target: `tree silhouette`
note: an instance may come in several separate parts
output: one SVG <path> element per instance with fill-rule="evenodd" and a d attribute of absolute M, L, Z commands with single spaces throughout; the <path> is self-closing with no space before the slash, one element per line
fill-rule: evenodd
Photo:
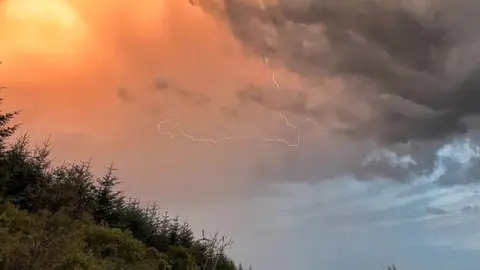
<path fill-rule="evenodd" d="M 96 178 L 91 170 L 90 162 L 71 162 L 55 165 L 50 161 L 50 145 L 47 140 L 41 147 L 30 147 L 28 134 L 20 136 L 15 140 L 11 140 L 18 126 L 8 126 L 17 113 L 2 113 L 0 117 L 0 243 L 0 270 L 86 269 L 113 270 L 121 269 L 166 270 L 237 270 L 236 264 L 224 254 L 221 242 L 214 239 L 207 244 L 195 238 L 193 232 L 187 223 L 181 223 L 179 217 L 171 217 L 154 203 L 143 208 L 138 200 L 127 199 L 117 187 L 119 180 L 114 174 L 113 163 L 102 177 Z"/>

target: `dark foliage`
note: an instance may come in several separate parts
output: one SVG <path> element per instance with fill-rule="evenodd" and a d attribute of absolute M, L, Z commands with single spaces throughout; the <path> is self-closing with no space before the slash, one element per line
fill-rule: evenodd
<path fill-rule="evenodd" d="M 112 269 L 205 270 L 229 270 L 244 269 L 235 264 L 224 252 L 233 243 L 217 233 L 208 238 L 202 235 L 202 239 L 196 239 L 188 224 L 180 222 L 178 217 L 171 217 L 154 203 L 143 207 L 138 200 L 127 199 L 123 193 L 116 188 L 120 180 L 115 175 L 113 165 L 109 168 L 104 176 L 98 178 L 92 173 L 89 162 L 69 163 L 54 165 L 50 158 L 50 146 L 47 141 L 42 147 L 31 147 L 27 134 L 15 140 L 11 138 L 18 126 L 10 126 L 9 121 L 18 113 L 0 113 L 0 243 L 0 269 L 10 270 L 39 269 Z"/>
<path fill-rule="evenodd" d="M 47 141 L 42 147 L 30 147 L 28 135 L 21 136 L 12 142 L 11 138 L 18 126 L 9 126 L 9 121 L 13 119 L 17 113 L 0 113 L 0 269 L 5 270 L 138 270 L 252 270 L 239 263 L 238 267 L 225 253 L 226 249 L 231 246 L 232 240 L 222 236 L 217 232 L 207 238 L 202 231 L 202 237 L 198 240 L 187 223 L 181 223 L 178 217 L 172 217 L 166 212 L 162 212 L 158 205 L 152 203 L 142 207 L 138 200 L 127 199 L 116 187 L 120 181 L 114 174 L 115 168 L 111 165 L 104 176 L 96 178 L 92 172 L 89 162 L 69 163 L 54 166 L 50 158 L 50 146 Z M 391 265 L 386 270 L 396 270 L 396 266 Z"/>

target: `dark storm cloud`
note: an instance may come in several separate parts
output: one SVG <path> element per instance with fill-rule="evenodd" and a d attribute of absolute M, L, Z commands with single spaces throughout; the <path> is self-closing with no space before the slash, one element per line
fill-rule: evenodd
<path fill-rule="evenodd" d="M 389 1 L 374 1 L 302 0 L 296 1 L 280 0 L 262 10 L 259 6 L 241 0 L 203 1 L 198 3 L 207 10 L 213 11 L 228 23 L 234 36 L 244 44 L 245 48 L 261 57 L 280 59 L 286 68 L 305 77 L 318 80 L 330 76 L 338 76 L 347 81 L 360 78 L 369 82 L 371 87 L 361 90 L 353 86 L 348 89 L 348 95 L 368 102 L 373 112 L 372 116 L 367 119 L 361 118 L 343 108 L 328 108 L 338 114 L 343 114 L 351 128 L 339 132 L 358 138 L 374 138 L 380 141 L 391 143 L 414 140 L 430 140 L 467 132 L 467 128 L 461 120 L 467 116 L 480 114 L 480 107 L 476 103 L 480 98 L 480 66 L 476 65 L 479 55 L 474 53 L 455 58 L 455 53 L 475 44 L 480 39 L 480 34 L 470 29 L 476 21 L 473 10 L 479 11 L 480 3 L 473 1 L 455 1 L 456 6 L 440 1 L 428 1 L 430 8 L 421 12 Z M 302 114 L 309 113 L 304 96 L 294 102 L 280 106 L 270 100 L 267 96 L 276 94 L 254 93 L 250 90 L 238 96 L 242 99 L 249 99 L 271 109 L 281 107 L 294 113 Z M 429 117 L 409 115 L 408 109 L 394 109 L 379 101 L 380 95 L 388 95 L 401 98 L 435 112 Z M 451 66 L 458 68 L 452 71 Z"/>
<path fill-rule="evenodd" d="M 461 134 L 467 131 L 465 124 L 458 120 L 457 115 L 449 113 L 427 118 L 418 118 L 410 117 L 398 112 L 391 112 L 387 111 L 364 123 L 360 127 L 356 127 L 341 130 L 340 132 L 346 134 L 359 138 L 370 139 L 375 139 L 386 142 L 407 142 L 413 139 L 422 140 L 440 139 L 446 136 L 446 134 Z M 379 128 L 383 130 L 381 133 L 378 133 Z"/>
<path fill-rule="evenodd" d="M 431 175 L 435 169 L 435 163 L 437 160 L 437 149 L 442 146 L 443 141 L 437 140 L 421 142 L 397 143 L 381 150 L 376 149 L 366 155 L 361 165 L 351 170 L 357 179 L 373 179 L 378 178 L 396 180 L 405 182 L 422 175 Z"/>
<path fill-rule="evenodd" d="M 307 94 L 301 91 L 292 90 L 284 91 L 279 95 L 276 90 L 262 88 L 251 85 L 244 89 L 237 91 L 237 96 L 241 103 L 251 103 L 259 105 L 269 110 L 276 111 L 287 111 L 293 114 L 301 115 L 306 117 L 310 117 L 318 119 L 322 117 L 324 109 L 320 108 L 310 108 L 307 106 L 308 98 Z"/>

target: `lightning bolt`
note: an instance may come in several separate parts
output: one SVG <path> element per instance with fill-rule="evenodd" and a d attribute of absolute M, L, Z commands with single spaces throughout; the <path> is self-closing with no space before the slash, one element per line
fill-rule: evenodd
<path fill-rule="evenodd" d="M 290 123 L 287 118 L 282 115 L 286 125 L 293 128 L 297 131 L 297 140 L 293 143 L 292 143 L 285 139 L 277 138 L 272 138 L 261 136 L 252 136 L 254 135 L 246 136 L 223 136 L 217 139 L 207 138 L 203 138 L 195 137 L 184 131 L 180 123 L 177 122 L 177 127 L 181 134 L 185 137 L 193 141 L 198 142 L 204 142 L 208 143 L 217 144 L 224 141 L 231 140 L 245 140 L 258 139 L 267 142 L 282 143 L 290 147 L 298 147 L 300 144 L 300 133 L 295 126 Z"/>
<path fill-rule="evenodd" d="M 283 138 L 275 138 L 255 135 L 235 136 L 227 136 L 225 135 L 217 138 L 207 137 L 208 138 L 195 136 L 187 132 L 179 121 L 172 119 L 163 120 L 157 124 L 157 128 L 160 135 L 167 136 L 172 140 L 176 140 L 177 136 L 173 134 L 178 134 L 178 137 L 182 137 L 194 142 L 214 144 L 218 144 L 223 142 L 237 140 L 235 141 L 244 140 L 257 140 L 270 143 L 277 143 L 286 145 L 288 147 L 299 147 L 301 142 L 302 135 L 298 127 L 292 123 L 286 115 L 279 110 L 278 115 L 285 126 L 295 131 L 296 135 L 296 140 L 292 142 Z M 309 118 L 305 118 L 302 123 L 305 125 L 310 125 L 315 126 L 316 131 L 323 132 L 327 131 L 315 120 Z M 275 71 L 272 71 L 271 80 L 276 87 L 278 94 L 281 94 L 281 87 L 279 82 L 277 79 Z M 176 127 L 176 133 L 164 128 L 166 124 L 174 122 Z M 263 0 L 256 0 L 263 11 L 265 11 L 266 7 Z M 268 57 L 264 57 L 265 66 L 270 67 L 269 61 Z M 189 0 L 194 5 L 199 0 Z"/>
<path fill-rule="evenodd" d="M 157 124 L 157 128 L 159 132 L 161 135 L 165 135 L 169 136 L 171 140 L 175 140 L 175 136 L 169 131 L 167 130 L 163 130 L 162 126 L 167 123 L 173 121 L 173 119 L 166 119 L 168 120 L 161 121 L 161 122 Z"/>
<path fill-rule="evenodd" d="M 322 128 L 320 124 L 314 120 L 309 118 L 305 118 L 303 122 L 305 123 L 309 123 L 315 126 L 316 126 L 316 130 L 320 132 L 324 132 L 327 131 L 323 128 Z"/>
<path fill-rule="evenodd" d="M 296 142 L 289 142 L 288 140 L 280 138 L 272 138 L 261 136 L 247 135 L 249 136 L 223 136 L 217 139 L 211 138 L 203 138 L 197 137 L 185 131 L 180 122 L 176 122 L 176 126 L 180 134 L 184 137 L 190 140 L 195 142 L 199 142 L 217 144 L 224 141 L 233 140 L 251 140 L 256 139 L 267 142 L 280 143 L 284 144 L 290 147 L 296 147 L 300 146 L 301 134 L 299 130 L 283 113 L 279 112 L 279 116 L 282 120 L 286 126 L 296 131 Z M 158 123 L 157 128 L 160 134 L 163 135 L 169 136 L 170 139 L 175 140 L 174 134 L 170 131 L 162 128 L 165 124 L 175 121 L 172 119 L 168 119 Z M 277 80 L 274 71 L 272 74 L 272 81 L 276 85 L 278 93 L 280 91 L 280 86 Z M 266 64 L 268 65 L 268 59 L 264 58 Z"/>
<path fill-rule="evenodd" d="M 277 80 L 276 79 L 275 73 L 272 73 L 272 80 L 275 84 L 277 86 L 277 90 L 280 91 L 280 86 Z"/>
<path fill-rule="evenodd" d="M 249 140 L 256 139 L 267 142 L 280 143 L 284 144 L 290 147 L 297 147 L 300 145 L 300 141 L 301 135 L 296 126 L 291 123 L 282 113 L 280 115 L 286 125 L 296 130 L 297 136 L 296 142 L 289 142 L 288 140 L 279 138 L 272 138 L 261 136 L 250 135 L 244 136 L 223 136 L 217 139 L 211 138 L 203 138 L 194 136 L 184 130 L 180 122 L 176 122 L 176 126 L 179 132 L 182 136 L 195 142 L 199 142 L 217 144 L 225 141 L 232 140 Z M 161 127 L 169 122 L 173 122 L 173 119 L 169 119 L 161 122 L 156 126 L 160 134 L 169 136 L 170 139 L 175 140 L 173 133 L 168 130 L 166 130 Z"/>
<path fill-rule="evenodd" d="M 310 118 L 306 118 L 303 122 L 312 124 L 316 126 L 318 131 L 323 131 L 325 130 L 321 128 L 319 123 L 314 120 Z M 277 88 L 277 92 L 280 92 L 280 85 L 276 78 L 276 76 L 274 72 L 272 74 L 272 80 L 274 84 L 275 84 Z M 281 113 L 279 113 L 282 118 L 286 121 L 287 125 L 292 127 L 298 130 L 296 127 L 289 123 L 287 118 Z M 268 59 L 269 58 L 263 58 L 267 66 L 269 62 Z"/>
<path fill-rule="evenodd" d="M 296 131 L 296 142 L 289 142 L 288 140 L 279 138 L 272 138 L 261 136 L 247 135 L 249 136 L 223 136 L 217 139 L 211 138 L 203 138 L 197 137 L 185 131 L 180 122 L 176 122 L 176 126 L 179 132 L 183 137 L 195 142 L 201 142 L 206 143 L 217 144 L 225 141 L 234 140 L 253 140 L 255 139 L 267 142 L 280 143 L 284 144 L 290 147 L 296 147 L 300 146 L 301 134 L 297 126 L 296 126 L 281 112 L 277 113 L 286 126 Z M 170 122 L 175 121 L 172 119 L 168 119 L 158 123 L 157 128 L 160 134 L 163 135 L 169 136 L 170 139 L 175 140 L 175 136 L 171 131 L 163 129 L 162 126 Z M 326 131 L 322 128 L 321 128 L 319 123 L 312 119 L 306 118 L 302 123 L 308 123 L 316 126 L 318 131 Z M 277 92 L 280 93 L 281 89 L 280 85 L 276 77 L 275 72 L 272 72 L 272 81 L 277 88 Z M 268 66 L 269 63 L 268 58 L 264 58 L 265 64 Z"/>
<path fill-rule="evenodd" d="M 195 142 L 199 142 L 217 144 L 224 141 L 233 140 L 247 140 L 258 139 L 262 141 L 278 143 L 282 143 L 290 147 L 296 147 L 300 146 L 301 134 L 298 128 L 281 112 L 278 112 L 279 116 L 283 121 L 286 126 L 296 131 L 297 138 L 295 142 L 290 142 L 285 139 L 277 138 L 270 138 L 262 136 L 223 136 L 217 139 L 211 138 L 202 138 L 194 136 L 186 132 L 182 127 L 181 123 L 177 122 L 176 126 L 179 132 L 182 136 Z M 161 122 L 157 125 L 158 130 L 161 135 L 166 135 L 170 137 L 170 139 L 175 140 L 173 133 L 168 130 L 163 129 L 162 126 L 169 122 L 173 122 L 173 119 L 169 119 Z M 280 93 L 281 89 L 280 85 L 276 77 L 275 72 L 272 72 L 272 81 L 277 88 L 277 92 Z M 320 126 L 317 122 L 308 118 L 304 120 L 304 123 L 312 124 L 318 127 Z M 262 10 L 265 10 L 265 3 L 261 0 L 256 0 Z M 265 56 L 264 60 L 266 65 L 269 66 L 269 60 Z M 319 131 L 323 131 L 324 129 L 318 128 Z M 194 2 L 194 0 L 189 1 Z"/>

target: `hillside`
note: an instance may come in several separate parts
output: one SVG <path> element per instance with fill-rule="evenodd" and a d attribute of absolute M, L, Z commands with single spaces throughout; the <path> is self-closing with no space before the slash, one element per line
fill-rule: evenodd
<path fill-rule="evenodd" d="M 11 139 L 18 127 L 8 124 L 18 113 L 4 113 L 0 112 L 0 244 L 0 269 L 7 270 L 66 270 L 70 269 L 103 270 L 119 269 L 124 270 L 235 270 L 244 268 L 225 255 L 225 249 L 232 244 L 231 240 L 216 233 L 210 236 L 205 235 L 200 239 L 196 238 L 188 224 L 180 222 L 178 217 L 171 217 L 156 205 L 141 206 L 139 201 L 130 199 L 116 187 L 119 182 L 112 167 L 101 177 L 97 177 L 92 173 L 89 162 L 66 162 L 61 165 L 54 165 L 50 157 L 50 145 L 47 143 L 41 147 L 32 147 L 29 143 L 29 138 L 25 135 L 15 140 Z"/>

